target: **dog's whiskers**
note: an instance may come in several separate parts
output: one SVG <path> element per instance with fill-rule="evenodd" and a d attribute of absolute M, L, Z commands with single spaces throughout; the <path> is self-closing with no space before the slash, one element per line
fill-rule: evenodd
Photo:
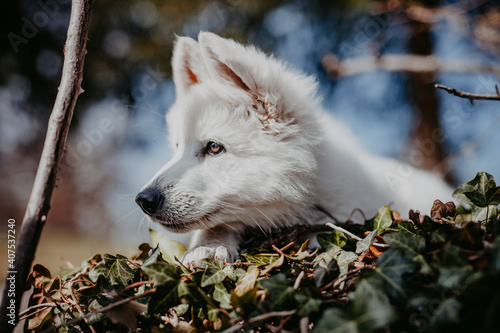
<path fill-rule="evenodd" d="M 251 219 L 252 219 L 255 224 L 261 231 L 266 237 L 269 237 L 265 230 L 262 227 L 253 216 L 251 213 L 250 215 L 249 215 Z"/>
<path fill-rule="evenodd" d="M 277 224 L 272 220 L 263 212 L 259 209 L 260 208 L 255 207 L 256 210 L 270 222 L 270 224 L 274 226 L 277 230 L 281 230 Z"/>
<path fill-rule="evenodd" d="M 121 222 L 131 216 L 132 214 L 137 213 L 141 215 L 142 215 L 140 208 L 137 207 L 137 208 L 132 209 L 131 211 L 118 219 L 117 222 Z M 145 216 L 142 216 L 142 218 L 145 218 Z"/>
<path fill-rule="evenodd" d="M 223 224 L 228 227 L 236 231 L 237 231 L 237 228 L 236 228 L 229 223 L 222 220 L 216 217 L 213 217 L 222 224 Z"/>
<path fill-rule="evenodd" d="M 149 228 L 152 223 L 152 222 L 147 216 L 143 216 L 139 222 L 136 227 L 136 233 L 140 233 L 144 228 L 145 225 Z"/>
<path fill-rule="evenodd" d="M 221 210 L 224 210 L 234 215 L 238 220 L 240 222 L 248 226 L 249 226 L 243 218 L 238 214 L 231 209 L 225 207 L 221 207 Z M 239 209 L 242 210 L 242 208 L 238 207 L 238 206 L 230 204 L 226 202 L 221 202 L 221 205 L 226 205 L 234 207 L 235 209 Z M 226 222 L 225 224 L 227 224 Z"/>

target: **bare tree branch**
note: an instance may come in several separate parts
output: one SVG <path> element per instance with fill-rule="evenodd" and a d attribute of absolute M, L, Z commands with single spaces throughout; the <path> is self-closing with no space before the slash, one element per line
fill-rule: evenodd
<path fill-rule="evenodd" d="M 444 90 L 450 94 L 463 98 L 469 99 L 472 104 L 473 100 L 478 100 L 480 100 L 478 99 L 487 100 L 500 100 L 500 93 L 499 89 L 497 85 L 495 85 L 496 93 L 496 95 L 486 95 L 469 93 L 460 91 L 456 89 L 452 88 L 439 84 L 435 84 L 435 88 L 436 88 Z"/>
<path fill-rule="evenodd" d="M 412 54 L 398 55 L 369 56 L 343 60 L 339 60 L 334 54 L 328 54 L 322 59 L 322 64 L 330 77 L 335 78 L 342 76 L 351 76 L 373 71 L 378 70 L 383 70 L 393 72 L 420 73 L 451 72 L 456 73 L 479 72 L 495 73 L 500 75 L 500 67 L 491 66 L 464 60 L 440 60 L 432 55 L 416 55 Z"/>
<path fill-rule="evenodd" d="M 81 85 L 90 17 L 91 8 L 94 0 L 72 0 L 71 14 L 64 51 L 65 55 L 60 86 L 49 121 L 46 137 L 33 187 L 26 210 L 17 244 L 15 263 L 14 268 L 10 268 L 6 277 L 15 277 L 15 292 L 9 287 L 10 283 L 6 283 L 0 310 L 0 327 L 6 332 L 12 332 L 15 326 L 10 319 L 9 314 L 15 314 L 15 324 L 19 320 L 17 315 L 26 284 L 27 279 L 41 234 L 50 206 L 51 197 L 56 181 L 56 175 L 65 149 L 67 135 L 78 95 L 83 92 Z"/>

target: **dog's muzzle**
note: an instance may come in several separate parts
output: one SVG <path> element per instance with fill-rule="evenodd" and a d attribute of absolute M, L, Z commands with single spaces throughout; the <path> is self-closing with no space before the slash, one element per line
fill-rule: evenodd
<path fill-rule="evenodd" d="M 150 188 L 141 192 L 137 195 L 135 199 L 136 203 L 140 206 L 144 213 L 150 216 L 154 215 L 159 209 L 162 205 L 164 201 L 164 197 L 160 191 L 155 189 Z"/>

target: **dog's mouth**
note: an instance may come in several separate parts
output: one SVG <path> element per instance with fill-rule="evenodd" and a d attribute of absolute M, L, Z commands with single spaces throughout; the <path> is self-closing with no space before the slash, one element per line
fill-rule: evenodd
<path fill-rule="evenodd" d="M 142 210 L 152 221 L 161 225 L 173 232 L 182 233 L 198 229 L 208 229 L 217 224 L 213 217 L 220 212 L 220 208 L 213 209 L 206 213 L 197 209 L 197 205 L 192 203 L 187 200 L 182 200 L 176 205 L 166 202 L 169 195 L 165 195 L 162 190 L 157 187 L 153 186 L 144 190 L 137 195 L 135 200 Z"/>
<path fill-rule="evenodd" d="M 166 220 L 151 216 L 151 219 L 155 222 L 160 224 L 164 227 L 171 231 L 179 233 L 190 232 L 188 231 L 199 229 L 208 229 L 214 226 L 213 217 L 218 213 L 220 209 L 216 209 L 202 216 L 203 217 L 192 218 L 188 220 L 174 219 L 176 220 Z"/>

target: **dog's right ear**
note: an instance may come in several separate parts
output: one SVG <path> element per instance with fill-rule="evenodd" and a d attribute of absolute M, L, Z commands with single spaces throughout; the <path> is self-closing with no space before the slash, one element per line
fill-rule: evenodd
<path fill-rule="evenodd" d="M 175 44 L 173 53 L 172 62 L 173 78 L 176 88 L 177 95 L 186 93 L 194 85 L 199 84 L 202 80 L 206 79 L 206 72 L 201 56 L 200 48 L 197 42 L 191 38 L 187 37 L 178 37 Z"/>

